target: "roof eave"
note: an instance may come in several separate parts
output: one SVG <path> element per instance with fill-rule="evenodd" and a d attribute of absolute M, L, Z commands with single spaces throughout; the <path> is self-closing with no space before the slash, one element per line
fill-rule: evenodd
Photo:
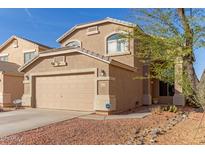
<path fill-rule="evenodd" d="M 34 58 L 30 61 L 22 66 L 17 70 L 20 72 L 24 72 L 22 71 L 34 62 L 41 57 L 53 56 L 63 54 L 77 52 L 88 56 L 96 59 L 100 61 L 102 61 L 109 64 L 111 63 L 111 60 L 102 59 L 98 57 L 97 57 L 94 55 L 88 54 L 90 53 L 82 52 L 84 51 L 78 48 L 70 49 L 71 50 L 67 49 L 67 47 L 63 47 L 65 48 L 60 48 L 56 50 L 60 50 L 56 52 L 52 52 L 52 48 L 51 50 L 49 50 L 39 53 L 39 55 Z"/>
<path fill-rule="evenodd" d="M 24 69 L 37 59 L 39 58 L 39 55 L 37 56 L 27 63 L 21 66 L 18 70 L 19 72 L 23 72 Z"/>
<path fill-rule="evenodd" d="M 137 26 L 138 28 L 138 25 L 134 24 L 135 23 L 130 23 L 128 22 L 115 19 L 107 17 L 106 19 L 105 17 L 105 19 L 94 22 L 92 22 L 85 24 L 76 25 L 70 29 L 57 39 L 56 41 L 59 43 L 64 39 L 70 34 L 77 29 L 89 26 L 95 25 L 100 23 L 109 22 L 115 23 L 131 27 L 135 27 Z"/>
<path fill-rule="evenodd" d="M 39 46 L 40 47 L 46 48 L 49 49 L 53 49 L 51 47 L 38 43 L 31 40 L 26 39 L 15 35 L 13 35 L 8 39 L 1 45 L 0 46 L 0 50 L 2 50 L 8 43 L 14 39 L 18 39 L 17 38 L 31 43 Z"/>

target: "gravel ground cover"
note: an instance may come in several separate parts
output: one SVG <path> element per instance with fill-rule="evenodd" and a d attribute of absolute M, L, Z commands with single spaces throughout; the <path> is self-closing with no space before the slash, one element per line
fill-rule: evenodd
<path fill-rule="evenodd" d="M 176 145 L 184 145 L 197 144 L 205 144 L 205 117 L 203 120 L 201 125 L 199 129 L 198 128 L 203 113 L 191 112 L 186 120 L 185 120 L 174 126 L 172 130 L 169 131 L 164 135 L 159 136 L 158 139 L 159 144 L 163 144 L 167 145 L 171 144 Z"/>
<path fill-rule="evenodd" d="M 186 111 L 175 113 L 167 112 L 153 113 L 145 118 L 139 119 L 131 119 L 109 120 L 105 120 L 101 121 L 97 120 L 82 119 L 78 119 L 78 118 L 66 121 L 53 124 L 47 126 L 32 130 L 27 131 L 1 138 L 0 139 L 0 144 L 11 144 L 15 145 L 22 144 L 33 145 L 37 144 L 50 145 L 56 144 L 71 145 L 75 144 L 80 145 L 84 144 L 88 145 L 119 144 L 205 144 L 205 121 L 202 125 L 202 128 L 200 128 L 198 133 L 196 139 L 192 140 L 196 131 L 197 126 L 201 118 L 202 114 L 191 110 Z"/>
<path fill-rule="evenodd" d="M 98 144 L 126 144 L 132 137 L 136 132 L 136 130 L 143 130 L 143 129 L 151 126 L 155 127 L 161 124 L 169 118 L 174 116 L 174 114 L 169 113 L 165 114 L 148 116 L 142 119 L 129 119 L 113 120 L 109 120 L 101 121 L 97 120 L 75 119 L 57 123 L 36 129 L 4 137 L 0 139 L 0 144 Z"/>

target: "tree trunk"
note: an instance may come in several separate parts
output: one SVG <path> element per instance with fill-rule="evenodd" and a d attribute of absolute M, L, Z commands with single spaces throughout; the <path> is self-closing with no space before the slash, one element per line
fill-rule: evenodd
<path fill-rule="evenodd" d="M 197 89 L 199 94 L 200 104 L 203 106 L 205 106 L 205 89 L 204 91 L 205 87 L 205 69 L 202 75 L 199 83 Z"/>
<path fill-rule="evenodd" d="M 195 104 L 199 104 L 199 100 L 200 101 L 197 96 L 198 95 L 197 92 L 198 81 L 193 65 L 194 60 L 193 45 L 193 33 L 191 28 L 190 27 L 189 22 L 185 14 L 185 10 L 182 8 L 178 8 L 177 11 L 182 23 L 184 30 L 186 42 L 185 43 L 184 49 L 187 54 L 183 57 L 184 63 L 184 72 L 187 79 L 188 83 L 185 84 L 189 84 L 190 88 L 188 92 L 185 94 L 188 94 L 187 97 L 190 102 Z"/>

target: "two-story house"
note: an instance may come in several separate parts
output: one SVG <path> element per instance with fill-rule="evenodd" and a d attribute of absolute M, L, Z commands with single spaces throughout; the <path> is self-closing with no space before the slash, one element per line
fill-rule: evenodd
<path fill-rule="evenodd" d="M 107 114 L 129 110 L 143 104 L 148 105 L 152 103 L 152 97 L 160 97 L 159 101 L 167 103 L 166 101 L 173 101 L 173 96 L 168 96 L 171 95 L 169 86 L 158 81 L 152 81 L 149 79 L 133 79 L 138 76 L 146 76 L 149 72 L 149 66 L 141 64 L 134 54 L 138 51 L 135 47 L 136 40 L 123 38 L 121 37 L 122 33 L 129 31 L 132 32 L 135 24 L 111 18 L 108 18 L 94 22 L 77 25 L 70 29 L 57 40 L 60 43 L 61 47 L 57 49 L 53 49 L 42 52 L 36 57 L 21 67 L 18 71 L 25 73 L 24 82 L 24 94 L 22 98 L 25 106 L 29 106 L 41 108 L 64 109 L 72 110 L 91 111 Z M 166 92 L 159 93 L 162 87 Z M 182 98 L 178 94 L 177 99 Z M 180 64 L 175 66 L 180 67 Z"/>
<path fill-rule="evenodd" d="M 51 48 L 44 45 L 38 43 L 21 37 L 16 36 L 12 36 L 0 46 L 0 106 L 11 106 L 14 99 L 21 99 L 23 92 L 24 87 L 23 86 L 23 82 L 24 78 L 23 73 L 18 72 L 18 68 L 26 63 L 33 58 L 38 55 L 39 52 L 50 49 Z"/>

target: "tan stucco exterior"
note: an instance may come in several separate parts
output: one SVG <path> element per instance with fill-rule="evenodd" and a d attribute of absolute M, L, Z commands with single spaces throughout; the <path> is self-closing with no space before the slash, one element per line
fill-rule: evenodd
<path fill-rule="evenodd" d="M 12 37 L 8 39 L 5 43 L 1 45 L 0 50 L 0 56 L 3 55 L 8 55 L 8 62 L 10 62 L 15 63 L 19 65 L 23 65 L 24 63 L 24 53 L 27 52 L 34 52 L 32 51 L 40 52 L 51 48 L 43 46 L 36 44 L 35 43 L 24 39 L 16 36 L 12 36 Z"/>
<path fill-rule="evenodd" d="M 37 57 L 27 64 L 23 65 L 19 70 L 24 73 L 24 93 L 22 98 L 24 106 L 77 110 L 93 111 L 97 113 L 102 113 L 107 114 L 129 110 L 135 108 L 140 105 L 148 105 L 152 104 L 152 99 L 155 97 L 159 98 L 159 103 L 173 103 L 173 97 L 169 96 L 159 96 L 159 81 L 153 81 L 149 78 L 144 80 L 140 79 L 133 79 L 137 77 L 149 77 L 149 66 L 141 64 L 137 58 L 133 55 L 138 51 L 134 47 L 134 40 L 129 40 L 129 51 L 116 55 L 108 55 L 106 49 L 106 41 L 107 37 L 115 33 L 119 33 L 123 31 L 132 31 L 133 27 L 129 24 L 125 24 L 116 20 L 112 23 L 111 19 L 107 20 L 85 25 L 76 26 L 59 38 L 58 41 L 61 45 L 61 48 L 42 52 Z M 76 40 L 80 42 L 80 48 L 71 48 L 65 47 L 67 43 Z M 97 31 L 89 34 L 87 29 L 93 26 L 97 26 Z"/>
<path fill-rule="evenodd" d="M 24 88 L 22 83 L 24 78 L 23 79 L 23 74 L 19 75 L 21 74 L 5 73 L 1 72 L 0 79 L 1 79 L 0 86 L 1 87 L 0 92 L 0 106 L 8 107 L 13 106 L 13 104 L 12 102 L 16 99 L 21 99 L 21 98 L 23 94 L 23 90 Z"/>
<path fill-rule="evenodd" d="M 65 60 L 67 65 L 59 67 L 55 67 L 51 64 L 54 58 L 58 56 L 51 56 L 39 58 L 36 62 L 32 63 L 31 65 L 24 69 L 25 76 L 29 76 L 29 80 L 24 79 L 24 91 L 23 100 L 25 106 L 31 106 L 32 103 L 36 107 L 36 93 L 36 89 L 41 90 L 45 88 L 38 88 L 38 85 L 36 83 L 36 79 L 40 77 L 47 77 L 52 78 L 56 80 L 55 82 L 59 82 L 65 77 L 61 78 L 57 78 L 57 76 L 73 76 L 69 78 L 79 78 L 80 73 L 82 77 L 91 72 L 93 80 L 94 81 L 88 80 L 87 81 L 90 86 L 90 82 L 94 82 L 91 91 L 93 91 L 92 111 L 99 111 L 108 112 L 112 111 L 114 112 L 126 110 L 131 109 L 142 103 L 141 97 L 142 93 L 142 81 L 134 80 L 132 79 L 139 73 L 123 68 L 115 66 L 85 55 L 78 53 L 68 53 L 70 54 L 57 55 L 60 56 L 65 56 Z M 78 98 L 81 93 L 79 88 L 79 91 L 72 94 L 73 99 Z M 111 110 L 106 109 L 105 105 L 107 102 L 111 102 Z M 55 86 L 55 92 L 57 93 L 61 91 L 61 87 Z M 89 97 L 84 94 L 84 101 L 90 97 L 90 93 L 88 93 Z M 82 108 L 73 107 L 72 110 L 83 110 Z M 68 99 L 65 98 L 66 100 L 60 100 L 63 102 L 68 102 L 72 99 Z M 105 72 L 106 76 L 101 76 L 102 69 Z M 86 86 L 86 80 L 82 83 L 89 89 L 89 86 Z M 38 91 L 37 93 L 45 93 L 45 90 L 40 92 Z M 45 103 L 52 103 L 48 99 Z M 49 104 L 47 104 L 48 108 L 51 108 Z M 84 106 L 85 110 L 86 110 L 86 106 Z"/>
<path fill-rule="evenodd" d="M 88 27 L 83 27 L 85 28 L 78 29 L 65 38 L 60 42 L 61 46 L 62 47 L 63 47 L 68 43 L 74 40 L 77 40 L 81 42 L 81 48 L 85 48 L 85 49 L 93 51 L 102 55 L 105 55 L 110 56 L 114 59 L 118 61 L 129 65 L 134 67 L 135 63 L 134 62 L 134 42 L 133 40 L 129 40 L 129 51 L 126 52 L 122 54 L 115 54 L 109 55 L 107 52 L 107 47 L 106 40 L 107 42 L 107 37 L 115 33 L 118 33 L 128 31 L 132 31 L 133 28 L 127 26 L 123 26 L 121 25 L 108 22 L 106 23 L 104 23 L 96 25 L 98 28 L 99 33 L 91 35 L 87 35 L 87 31 Z"/>
<path fill-rule="evenodd" d="M 118 67 L 112 65 L 111 64 L 109 68 L 110 76 L 115 78 L 116 79 L 111 81 L 109 86 L 110 90 L 109 93 L 110 95 L 114 95 L 116 100 L 116 110 L 117 112 L 122 111 L 130 110 L 139 106 L 143 104 L 142 96 L 143 94 L 142 80 L 133 79 L 137 76 L 141 76 L 142 74 L 142 72 L 140 70 L 136 71 L 131 71 Z"/>
<path fill-rule="evenodd" d="M 24 63 L 24 53 L 27 52 L 31 52 L 36 51 L 37 53 L 45 50 L 50 49 L 50 48 L 33 42 L 20 37 L 14 36 L 10 38 L 0 46 L 0 56 L 8 56 L 8 62 L 0 62 L 1 81 L 0 82 L 0 105 L 3 106 L 12 106 L 13 104 L 12 105 L 13 100 L 17 99 L 21 99 L 22 96 L 24 91 L 23 78 L 24 80 L 23 74 L 18 72 L 18 68 L 14 65 L 22 66 Z M 3 70 L 1 73 L 1 69 Z"/>

